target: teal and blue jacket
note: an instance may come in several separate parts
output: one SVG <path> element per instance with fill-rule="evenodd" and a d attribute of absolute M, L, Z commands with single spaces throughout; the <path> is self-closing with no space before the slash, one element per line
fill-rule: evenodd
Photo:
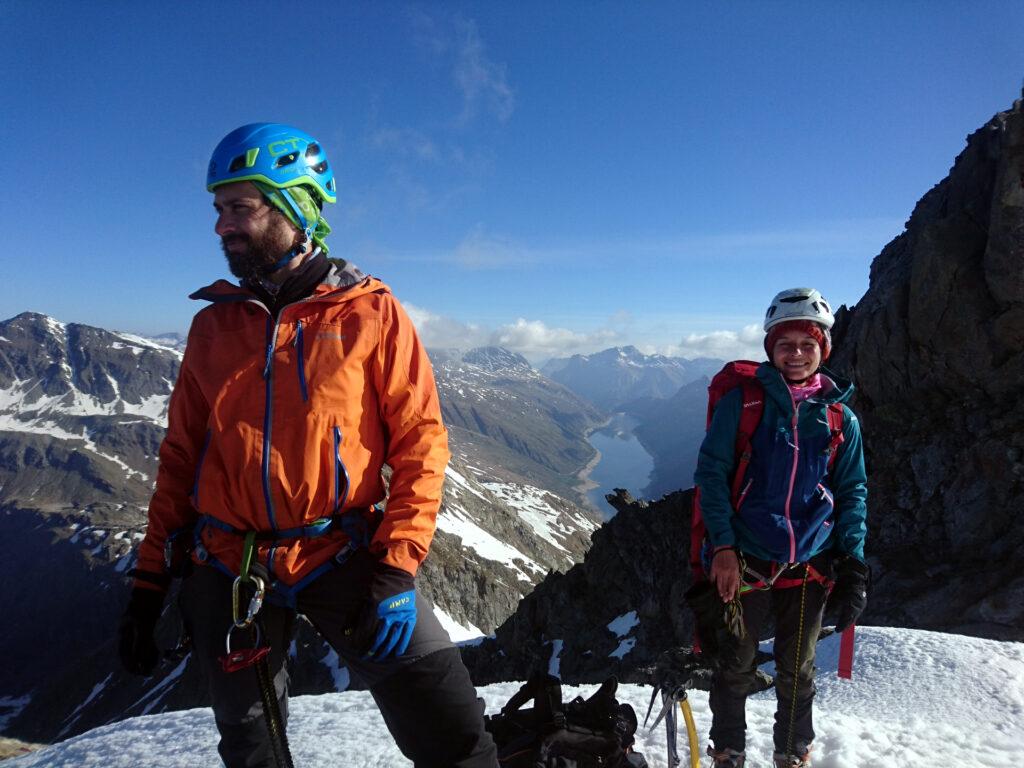
<path fill-rule="evenodd" d="M 863 560 L 866 529 L 866 478 L 859 421 L 846 404 L 853 392 L 853 384 L 822 368 L 822 391 L 806 401 L 795 404 L 782 374 L 767 362 L 760 365 L 756 375 L 765 392 L 764 413 L 751 441 L 751 456 L 735 511 L 730 498 L 735 461 L 735 446 L 743 400 L 741 387 L 724 394 L 715 408 L 711 424 L 701 446 L 695 478 L 710 543 L 713 547 L 732 546 L 755 557 L 782 563 L 805 562 L 820 552 L 829 551 Z M 831 440 L 826 414 L 828 403 L 844 403 L 843 442 L 830 472 L 827 448 Z"/>

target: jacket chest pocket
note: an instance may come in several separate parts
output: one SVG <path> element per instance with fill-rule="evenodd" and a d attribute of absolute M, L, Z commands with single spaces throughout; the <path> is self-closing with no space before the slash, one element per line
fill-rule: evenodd
<path fill-rule="evenodd" d="M 371 383 L 373 359 L 377 345 L 377 324 L 356 319 L 333 322 L 311 321 L 297 321 L 294 343 L 294 369 L 291 383 L 299 397 L 314 411 L 334 411 L 351 408 L 364 400 Z"/>

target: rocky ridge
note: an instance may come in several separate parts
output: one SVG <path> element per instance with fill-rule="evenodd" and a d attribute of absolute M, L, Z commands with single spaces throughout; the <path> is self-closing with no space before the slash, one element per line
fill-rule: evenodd
<path fill-rule="evenodd" d="M 876 571 L 872 619 L 896 625 L 961 632 L 999 638 L 1024 639 L 1024 576 L 1017 565 L 1024 540 L 1024 401 L 1019 394 L 1024 377 L 1024 112 L 1020 100 L 971 135 L 949 174 L 920 200 L 902 232 L 872 263 L 869 290 L 853 309 L 839 313 L 834 334 L 836 353 L 832 365 L 853 377 L 858 389 L 854 407 L 863 422 L 869 475 L 869 535 L 867 551 Z"/>

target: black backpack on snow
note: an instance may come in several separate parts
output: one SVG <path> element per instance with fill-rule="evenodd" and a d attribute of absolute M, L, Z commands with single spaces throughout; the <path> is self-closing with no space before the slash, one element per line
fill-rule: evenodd
<path fill-rule="evenodd" d="M 563 705 L 559 680 L 549 675 L 538 673 L 533 675 L 496 715 L 485 717 L 485 726 L 497 743 L 500 768 L 647 768 L 647 763 L 640 753 L 631 751 L 638 722 L 633 708 L 616 700 L 617 679 L 611 676 L 588 700 L 579 697 Z M 533 708 L 522 709 L 523 705 L 532 700 Z"/>

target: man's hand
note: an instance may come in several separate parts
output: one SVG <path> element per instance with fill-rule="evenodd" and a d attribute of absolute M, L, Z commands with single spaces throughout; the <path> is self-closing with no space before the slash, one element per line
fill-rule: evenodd
<path fill-rule="evenodd" d="M 156 625 L 161 614 L 165 596 L 163 592 L 142 587 L 134 587 L 119 626 L 119 654 L 122 665 L 131 674 L 149 676 L 155 668 L 159 660 L 159 652 L 154 636 Z"/>
<path fill-rule="evenodd" d="M 835 584 L 826 604 L 826 612 L 837 611 L 836 632 L 841 633 L 855 622 L 866 606 L 870 572 L 867 565 L 851 556 L 846 556 L 837 563 Z"/>
<path fill-rule="evenodd" d="M 719 594 L 724 603 L 728 603 L 733 600 L 739 590 L 741 577 L 738 559 L 735 550 L 731 548 L 724 548 L 714 553 L 709 576 L 709 580 L 716 585 Z"/>
<path fill-rule="evenodd" d="M 374 661 L 382 661 L 391 656 L 398 657 L 405 653 L 410 642 L 417 619 L 415 583 L 413 576 L 405 571 L 378 561 L 374 566 L 370 590 L 370 598 L 376 623 L 374 638 L 366 655 Z"/>

